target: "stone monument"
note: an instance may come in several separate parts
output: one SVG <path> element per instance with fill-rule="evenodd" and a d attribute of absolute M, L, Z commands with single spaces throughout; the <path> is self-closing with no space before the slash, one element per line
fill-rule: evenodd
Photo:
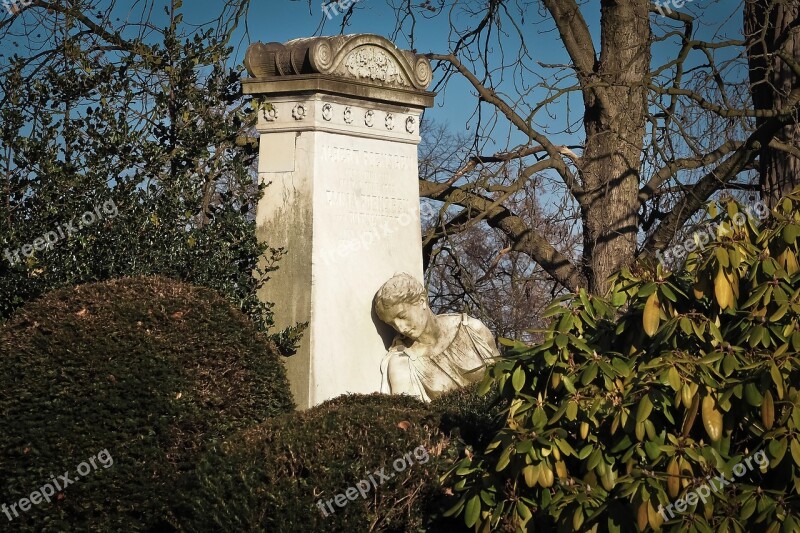
<path fill-rule="evenodd" d="M 287 252 L 260 297 L 275 303 L 275 321 L 278 328 L 309 322 L 297 353 L 287 359 L 287 372 L 298 407 L 307 408 L 344 393 L 378 392 L 381 382 L 380 362 L 391 341 L 391 332 L 375 315 L 371 305 L 377 289 L 398 270 L 422 278 L 417 149 L 421 111 L 433 105 L 434 94 L 426 90 L 433 76 L 428 60 L 412 52 L 401 50 L 381 36 L 364 34 L 296 39 L 285 43 L 251 44 L 244 62 L 250 77 L 242 81 L 244 93 L 254 95 L 258 110 L 257 129 L 260 135 L 259 179 L 270 184 L 257 210 L 257 235 L 273 247 L 285 247 Z"/>

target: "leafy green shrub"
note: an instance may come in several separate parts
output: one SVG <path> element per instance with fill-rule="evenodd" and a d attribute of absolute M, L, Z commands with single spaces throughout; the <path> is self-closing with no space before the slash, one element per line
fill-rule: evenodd
<path fill-rule="evenodd" d="M 797 260 L 800 243 L 800 191 L 784 199 L 762 229 L 752 220 L 738 226 L 730 223 L 740 210 L 736 203 L 728 203 L 726 217 L 709 210 L 726 231 L 702 250 L 690 253 L 684 268 L 670 274 L 658 266 L 640 264 L 616 274 L 608 300 L 581 293 L 557 299 L 546 313 L 552 320 L 539 346 L 514 345 L 509 356 L 497 364 L 481 388 L 495 385 L 510 404 L 506 424 L 479 455 L 464 458 L 451 469 L 449 481 L 461 498 L 448 514 L 460 514 L 467 525 L 476 529 L 630 531 L 660 528 L 669 531 L 797 531 L 800 527 L 800 357 L 800 271 Z"/>
<path fill-rule="evenodd" d="M 497 388 L 493 389 L 489 394 L 477 395 L 478 384 L 474 384 L 446 393 L 431 402 L 430 408 L 441 415 L 440 428 L 444 433 L 458 438 L 467 447 L 480 449 L 484 448 L 498 431 L 503 427 L 504 420 L 503 413 L 508 404 L 504 399 L 499 398 Z"/>
<path fill-rule="evenodd" d="M 294 409 L 282 362 L 272 345 L 245 316 L 212 291 L 160 278 L 129 278 L 56 291 L 19 309 L 0 330 L 0 503 L 15 503 L 66 470 L 73 473 L 81 462 L 106 449 L 114 465 L 85 476 L 56 496 L 52 503 L 42 503 L 14 518 L 10 528 L 16 531 L 140 531 L 169 520 L 170 503 L 179 475 L 192 468 L 207 442 Z M 8 519 L 0 513 L 0 524 Z"/>
<path fill-rule="evenodd" d="M 186 500 L 179 511 L 181 527 L 189 531 L 205 530 L 294 532 L 299 531 L 459 531 L 463 526 L 441 517 L 439 510 L 451 502 L 440 486 L 439 477 L 457 458 L 464 443 L 450 437 L 449 432 L 457 433 L 457 422 L 463 422 L 462 432 L 470 436 L 480 436 L 480 424 L 496 422 L 498 409 L 491 410 L 488 399 L 475 397 L 474 387 L 449 393 L 428 406 L 410 397 L 378 395 L 353 395 L 339 397 L 307 411 L 284 416 L 244 431 L 228 440 L 206 455 L 185 484 Z M 353 499 L 340 508 L 333 499 L 371 475 L 378 485 L 369 487 L 365 498 L 351 490 Z M 402 472 L 395 472 L 395 462 L 403 459 L 410 452 L 411 466 L 407 461 Z M 375 472 L 382 470 L 393 478 L 383 482 Z M 487 426 L 486 434 L 492 435 L 497 427 Z"/>

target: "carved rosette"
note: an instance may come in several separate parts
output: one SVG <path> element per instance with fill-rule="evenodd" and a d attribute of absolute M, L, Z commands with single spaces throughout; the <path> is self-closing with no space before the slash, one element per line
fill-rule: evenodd
<path fill-rule="evenodd" d="M 322 108 L 322 116 L 325 121 L 331 121 L 333 116 L 333 112 L 331 104 L 327 103 L 325 103 Z"/>
<path fill-rule="evenodd" d="M 278 109 L 273 106 L 266 106 L 260 111 L 262 111 L 264 118 L 267 122 L 275 122 L 278 118 Z"/>
<path fill-rule="evenodd" d="M 292 111 L 292 115 L 295 120 L 302 120 L 306 115 L 306 108 L 304 104 L 300 103 L 295 105 Z"/>

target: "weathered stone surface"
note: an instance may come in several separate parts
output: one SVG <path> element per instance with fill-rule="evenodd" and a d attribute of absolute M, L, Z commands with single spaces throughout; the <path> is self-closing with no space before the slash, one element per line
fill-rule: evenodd
<path fill-rule="evenodd" d="M 248 94 L 288 94 L 303 91 L 311 91 L 352 96 L 369 100 L 425 107 L 433 106 L 433 93 L 426 91 L 432 80 L 432 73 L 429 61 L 424 57 L 409 51 L 402 51 L 385 38 L 375 35 L 359 34 L 330 37 L 319 37 L 298 39 L 283 43 L 255 43 L 248 48 L 245 59 L 245 65 L 251 78 L 243 80 L 244 92 Z"/>
<path fill-rule="evenodd" d="M 297 404 L 303 409 L 344 393 L 367 393 L 379 391 L 381 381 L 380 364 L 392 334 L 372 312 L 372 298 L 381 284 L 399 270 L 422 276 L 421 237 L 419 213 L 417 150 L 421 110 L 433 103 L 433 94 L 423 90 L 430 82 L 430 66 L 424 58 L 397 49 L 392 43 L 378 36 L 354 35 L 331 38 L 299 39 L 285 43 L 253 44 L 246 55 L 247 69 L 254 78 L 243 81 L 246 92 L 257 95 L 260 140 L 259 179 L 270 184 L 259 206 L 257 216 L 258 236 L 274 247 L 283 246 L 288 250 L 261 297 L 275 303 L 276 326 L 282 327 L 308 321 L 309 327 L 296 354 L 287 359 L 288 375 Z"/>
<path fill-rule="evenodd" d="M 447 392 L 482 380 L 487 366 L 499 356 L 494 336 L 482 321 L 464 314 L 451 314 L 435 315 L 429 307 L 427 292 L 419 279 L 404 272 L 394 276 L 383 285 L 375 296 L 375 310 L 380 319 L 390 325 L 398 334 L 382 361 L 381 370 L 383 376 L 381 392 L 412 395 L 425 402 L 439 397 Z"/>

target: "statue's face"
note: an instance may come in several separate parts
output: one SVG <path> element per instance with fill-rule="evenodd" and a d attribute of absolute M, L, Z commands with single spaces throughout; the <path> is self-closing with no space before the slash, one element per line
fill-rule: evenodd
<path fill-rule="evenodd" d="M 419 301 L 411 303 L 399 303 L 388 309 L 385 314 L 385 322 L 400 334 L 412 340 L 417 340 L 426 328 L 429 319 L 431 315 L 424 298 L 420 298 Z"/>

